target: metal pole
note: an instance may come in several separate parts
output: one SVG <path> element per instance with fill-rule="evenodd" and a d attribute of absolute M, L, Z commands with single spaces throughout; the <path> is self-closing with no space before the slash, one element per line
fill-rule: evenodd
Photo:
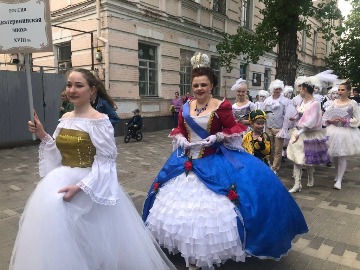
<path fill-rule="evenodd" d="M 24 54 L 25 58 L 26 74 L 27 79 L 28 93 L 29 100 L 30 116 L 31 121 L 34 122 L 34 116 L 33 97 L 32 91 L 31 74 L 31 69 L 30 65 L 29 54 L 27 53 Z M 32 138 L 35 142 L 36 138 L 36 136 L 33 132 L 32 134 Z"/>
<path fill-rule="evenodd" d="M 93 32 L 89 33 L 91 34 L 91 60 L 92 64 L 91 66 L 91 70 L 94 70 L 94 52 L 93 37 Z"/>

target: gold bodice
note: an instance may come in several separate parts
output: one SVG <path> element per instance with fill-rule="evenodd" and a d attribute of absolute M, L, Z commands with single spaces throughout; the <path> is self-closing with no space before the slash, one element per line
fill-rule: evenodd
<path fill-rule="evenodd" d="M 88 133 L 82 131 L 70 129 L 62 128 L 60 132 L 56 138 L 56 144 L 62 156 L 62 165 L 66 166 L 75 167 L 80 167 L 82 168 L 91 167 L 96 153 L 96 149 L 92 143 L 91 139 Z"/>

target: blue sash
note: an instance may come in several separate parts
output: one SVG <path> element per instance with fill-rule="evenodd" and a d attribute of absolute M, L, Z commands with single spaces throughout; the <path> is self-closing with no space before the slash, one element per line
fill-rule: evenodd
<path fill-rule="evenodd" d="M 183 105 L 183 116 L 186 122 L 189 126 L 200 138 L 205 139 L 211 135 L 208 131 L 199 126 L 190 115 L 190 111 L 189 104 L 188 102 Z M 227 149 L 222 143 L 216 143 L 210 147 L 215 147 L 222 152 L 225 158 L 238 170 L 242 168 L 244 168 L 243 167 L 242 163 L 231 154 L 231 150 Z"/>

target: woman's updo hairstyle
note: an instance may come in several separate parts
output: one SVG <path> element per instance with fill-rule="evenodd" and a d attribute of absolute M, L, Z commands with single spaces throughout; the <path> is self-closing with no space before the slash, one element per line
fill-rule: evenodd
<path fill-rule="evenodd" d="M 339 85 L 344 85 L 346 90 L 349 92 L 350 92 L 352 87 L 351 86 L 350 82 L 348 81 L 342 83 Z"/>

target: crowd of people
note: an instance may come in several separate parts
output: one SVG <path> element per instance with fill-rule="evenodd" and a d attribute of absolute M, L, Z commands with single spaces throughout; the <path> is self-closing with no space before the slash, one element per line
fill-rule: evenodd
<path fill-rule="evenodd" d="M 118 183 L 116 164 L 117 150 L 114 135 L 114 125 L 120 120 L 115 112 L 116 106 L 107 93 L 102 82 L 86 69 L 74 69 L 68 75 L 64 101 L 72 103 L 72 108 L 65 112 L 66 103 L 62 107 L 60 121 L 53 135 L 47 134 L 35 112 L 34 121 L 28 121 L 28 129 L 41 140 L 39 151 L 39 172 L 41 179 L 27 203 L 22 216 L 10 264 L 10 270 L 26 269 L 55 270 L 75 269 L 144 270 L 176 269 L 160 247 L 173 254 L 180 253 L 189 269 L 213 269 L 228 260 L 243 262 L 249 257 L 278 260 L 287 255 L 295 236 L 309 232 L 306 220 L 291 194 L 302 190 L 301 173 L 306 168 L 308 175 L 308 187 L 314 186 L 315 165 L 328 164 L 332 159 L 336 170 L 334 189 L 340 190 L 348 156 L 360 154 L 360 113 L 356 98 L 348 99 L 352 87 L 346 82 L 336 83 L 337 77 L 327 71 L 314 76 L 301 76 L 296 80 L 294 88 L 277 79 L 270 83 L 269 91 L 260 90 L 254 103 L 250 100 L 246 80 L 238 79 L 231 88 L 237 95 L 233 105 L 227 99 L 218 100 L 211 93 L 218 82 L 207 55 L 198 53 L 192 57 L 191 85 L 193 96 L 188 92 L 182 99 L 177 91 L 170 108 L 174 118 L 174 127 L 169 135 L 172 139 L 173 152 L 154 179 L 145 201 L 141 219 L 127 194 Z M 281 164 L 286 159 L 293 161 L 294 186 L 287 191 L 278 176 Z M 136 109 L 128 127 L 134 130 L 142 125 L 140 110 Z M 324 82 L 334 84 L 326 98 L 319 94 Z"/>

